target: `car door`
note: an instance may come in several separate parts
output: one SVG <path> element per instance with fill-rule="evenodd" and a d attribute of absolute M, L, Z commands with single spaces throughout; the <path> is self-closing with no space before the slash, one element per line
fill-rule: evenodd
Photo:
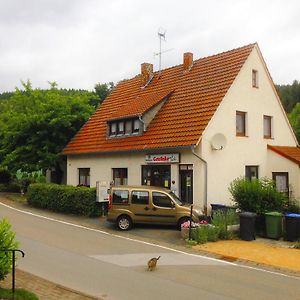
<path fill-rule="evenodd" d="M 165 193 L 157 191 L 153 191 L 152 194 L 152 213 L 153 221 L 154 223 L 163 224 L 175 224 L 176 222 L 176 207 L 173 201 L 170 196 Z"/>
<path fill-rule="evenodd" d="M 141 223 L 149 223 L 153 220 L 152 219 L 150 204 L 150 196 L 149 191 L 141 190 L 133 190 L 131 193 L 131 210 L 134 216 L 134 222 Z"/>

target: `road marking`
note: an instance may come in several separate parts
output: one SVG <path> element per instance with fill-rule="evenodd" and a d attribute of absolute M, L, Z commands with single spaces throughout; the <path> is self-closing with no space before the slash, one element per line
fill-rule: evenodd
<path fill-rule="evenodd" d="M 242 268 L 253 270 L 284 277 L 300 280 L 300 277 L 284 274 L 279 272 L 271 271 L 254 267 L 239 264 L 231 262 L 224 261 L 214 258 L 204 256 L 196 254 L 189 253 L 179 250 L 164 246 L 143 241 L 126 237 L 100 230 L 91 228 L 76 224 L 44 216 L 30 212 L 21 210 L 10 206 L 1 202 L 0 203 L 1 205 L 8 208 L 19 212 L 25 214 L 29 215 L 50 221 L 51 221 L 78 228 L 83 229 L 94 232 L 100 233 L 118 238 L 123 239 L 130 241 L 156 247 L 166 250 L 187 255 L 192 257 L 196 257 L 200 258 L 225 264 Z"/>
<path fill-rule="evenodd" d="M 194 265 L 192 266 L 199 265 L 224 265 L 224 261 L 213 261 L 205 259 L 201 257 L 188 256 L 184 254 L 180 253 L 171 253 L 165 252 L 159 253 L 138 253 L 130 254 L 98 255 L 92 255 L 89 257 L 108 263 L 114 264 L 119 266 L 126 267 L 146 266 L 149 259 L 153 257 L 160 257 L 158 264 L 162 266 L 175 266 Z"/>

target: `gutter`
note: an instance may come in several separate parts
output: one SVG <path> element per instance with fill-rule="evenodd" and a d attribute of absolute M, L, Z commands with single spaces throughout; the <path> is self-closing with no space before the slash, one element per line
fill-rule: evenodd
<path fill-rule="evenodd" d="M 205 168 L 204 170 L 205 174 L 204 191 L 204 211 L 206 217 L 207 215 L 207 208 L 208 202 L 207 195 L 208 177 L 207 162 L 201 157 L 197 154 L 195 152 L 195 145 L 194 145 L 190 147 L 193 155 L 197 157 L 202 163 L 204 163 Z"/>

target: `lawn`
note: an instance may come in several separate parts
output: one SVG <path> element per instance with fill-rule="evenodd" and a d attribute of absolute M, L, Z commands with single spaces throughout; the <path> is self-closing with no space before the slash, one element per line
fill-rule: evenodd
<path fill-rule="evenodd" d="M 0 288 L 0 299 L 7 300 L 38 300 L 39 298 L 34 294 L 23 289 L 16 289 L 15 291 L 15 295 L 13 296 L 11 289 L 8 289 Z"/>

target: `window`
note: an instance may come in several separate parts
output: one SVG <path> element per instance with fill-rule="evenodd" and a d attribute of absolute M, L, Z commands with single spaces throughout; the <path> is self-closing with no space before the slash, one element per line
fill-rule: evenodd
<path fill-rule="evenodd" d="M 113 123 L 111 123 L 110 126 L 110 130 L 109 135 L 112 136 L 116 135 L 117 131 L 117 123 L 115 122 Z"/>
<path fill-rule="evenodd" d="M 88 186 L 89 188 L 90 184 L 90 168 L 80 168 L 78 169 L 79 171 L 79 184 L 77 185 L 82 186 Z"/>
<path fill-rule="evenodd" d="M 258 179 L 258 166 L 246 166 L 245 169 L 245 177 L 251 181 L 253 179 Z"/>
<path fill-rule="evenodd" d="M 258 88 L 258 71 L 256 70 L 252 70 L 252 87 Z"/>
<path fill-rule="evenodd" d="M 128 173 L 127 168 L 113 168 L 113 180 L 115 185 L 127 185 L 128 181 Z"/>
<path fill-rule="evenodd" d="M 121 121 L 117 123 L 118 125 L 117 133 L 118 135 L 123 134 L 124 134 L 124 123 L 125 122 Z"/>
<path fill-rule="evenodd" d="M 129 191 L 127 190 L 114 190 L 113 192 L 112 199 L 112 203 L 115 204 L 128 204 L 129 200 Z"/>
<path fill-rule="evenodd" d="M 118 137 L 126 135 L 139 134 L 140 132 L 140 120 L 136 118 L 131 118 L 133 119 L 122 120 L 110 122 L 108 122 L 109 133 L 109 137 Z"/>
<path fill-rule="evenodd" d="M 145 205 L 149 204 L 149 193 L 145 191 L 134 191 L 132 192 L 132 196 L 131 203 L 134 204 L 141 204 Z"/>
<path fill-rule="evenodd" d="M 287 194 L 288 197 L 289 193 L 289 183 L 288 172 L 273 172 L 272 175 L 272 177 L 275 183 L 277 190 L 280 192 Z"/>
<path fill-rule="evenodd" d="M 140 121 L 137 119 L 136 118 L 133 122 L 133 133 L 139 133 L 140 127 Z"/>
<path fill-rule="evenodd" d="M 236 111 L 236 135 L 239 136 L 246 136 L 246 112 Z"/>
<path fill-rule="evenodd" d="M 173 207 L 173 202 L 170 198 L 170 197 L 165 194 L 158 192 L 153 192 L 152 195 L 153 204 L 156 206 L 169 208 L 172 207 Z"/>
<path fill-rule="evenodd" d="M 263 126 L 264 134 L 264 138 L 270 138 L 268 139 L 272 138 L 272 118 L 273 117 L 269 116 L 264 115 L 263 120 Z"/>
<path fill-rule="evenodd" d="M 126 120 L 125 127 L 125 134 L 132 134 L 132 120 L 128 120 L 127 122 Z"/>

